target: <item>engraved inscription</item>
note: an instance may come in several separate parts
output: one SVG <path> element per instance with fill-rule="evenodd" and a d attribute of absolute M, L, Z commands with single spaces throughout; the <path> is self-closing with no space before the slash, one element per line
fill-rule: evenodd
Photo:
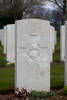
<path fill-rule="evenodd" d="M 28 45 L 28 49 L 27 47 L 26 53 L 29 58 L 33 60 L 36 60 L 40 55 L 40 36 L 37 36 L 33 35 L 32 37 L 31 35 L 31 40 L 29 44 Z"/>

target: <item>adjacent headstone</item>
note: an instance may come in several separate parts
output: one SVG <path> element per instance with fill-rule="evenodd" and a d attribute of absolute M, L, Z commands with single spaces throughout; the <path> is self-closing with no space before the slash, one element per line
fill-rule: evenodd
<path fill-rule="evenodd" d="M 7 52 L 7 27 L 5 25 L 4 30 L 4 54 L 8 53 Z"/>
<path fill-rule="evenodd" d="M 15 88 L 20 88 L 20 89 L 24 88 L 28 91 L 34 90 L 37 91 L 42 91 L 49 92 L 50 90 L 50 25 L 49 21 L 47 21 L 36 19 L 23 19 L 25 20 L 16 21 L 16 38 L 15 42 L 16 48 L 15 50 L 16 54 L 15 52 L 16 58 L 15 56 L 16 61 L 15 70 Z"/>
<path fill-rule="evenodd" d="M 50 26 L 50 62 L 54 61 L 53 60 L 53 26 Z"/>
<path fill-rule="evenodd" d="M 52 53 L 54 53 L 55 49 L 55 45 L 54 41 L 55 35 L 54 37 L 55 33 L 54 35 L 55 30 L 54 32 L 55 29 L 52 25 L 52 30 L 51 28 L 52 32 Z"/>
<path fill-rule="evenodd" d="M 1 41 L 2 37 L 2 33 L 0 28 L 0 41 L 3 42 Z"/>
<path fill-rule="evenodd" d="M 54 36 L 53 41 L 53 54 L 55 51 L 55 44 L 56 36 L 55 31 L 55 27 L 53 27 L 53 38 Z"/>
<path fill-rule="evenodd" d="M 65 75 L 63 76 L 65 76 L 64 80 L 65 78 L 64 82 L 65 80 L 64 85 L 67 86 L 67 20 L 65 23 L 65 45 L 64 43 L 65 47 L 65 68 L 64 69 Z"/>
<path fill-rule="evenodd" d="M 7 25 L 7 59 L 8 63 L 14 63 L 15 61 L 15 25 L 13 24 L 9 25 Z"/>
<path fill-rule="evenodd" d="M 62 25 L 60 28 L 60 59 L 61 61 L 65 61 L 65 25 Z"/>
<path fill-rule="evenodd" d="M 1 29 L 1 37 L 2 47 L 4 44 L 4 29 Z"/>

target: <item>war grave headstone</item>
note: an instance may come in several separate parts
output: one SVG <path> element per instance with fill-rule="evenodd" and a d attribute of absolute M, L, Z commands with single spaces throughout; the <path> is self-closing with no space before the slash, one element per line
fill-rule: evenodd
<path fill-rule="evenodd" d="M 53 26 L 50 26 L 50 60 L 52 63 L 53 59 Z"/>
<path fill-rule="evenodd" d="M 56 36 L 55 31 L 55 27 L 53 27 L 53 38 L 54 36 L 53 41 L 54 41 L 53 44 L 53 54 L 55 51 L 55 44 Z"/>
<path fill-rule="evenodd" d="M 0 37 L 1 41 L 1 45 L 2 43 L 2 28 L 0 31 L 0 36 L 1 38 Z"/>
<path fill-rule="evenodd" d="M 60 28 L 60 59 L 61 61 L 65 61 L 65 25 L 62 25 Z"/>
<path fill-rule="evenodd" d="M 2 47 L 4 44 L 4 29 L 1 29 L 1 35 Z"/>
<path fill-rule="evenodd" d="M 4 26 L 4 54 L 8 53 L 7 52 L 7 28 L 8 27 Z"/>
<path fill-rule="evenodd" d="M 55 48 L 54 37 L 55 39 L 54 34 L 55 36 L 54 31 L 54 27 L 52 25 L 52 53 L 54 53 Z"/>
<path fill-rule="evenodd" d="M 15 88 L 19 88 L 21 89 L 23 88 L 27 90 L 28 91 L 34 90 L 37 91 L 42 91 L 49 92 L 50 90 L 50 22 L 48 21 L 46 21 L 38 19 L 23 19 L 25 20 L 16 21 L 15 25 L 16 25 L 15 42 L 16 47 L 15 48 L 15 63 L 16 61 L 15 70 Z"/>
<path fill-rule="evenodd" d="M 13 24 L 9 24 L 11 25 L 7 25 L 7 59 L 8 63 L 14 63 L 15 61 L 15 25 Z"/>
<path fill-rule="evenodd" d="M 65 63 L 64 74 L 65 74 L 64 77 L 65 75 L 64 82 L 64 86 L 66 86 L 67 88 L 67 20 L 65 23 Z"/>
<path fill-rule="evenodd" d="M 0 28 L 0 40 L 2 43 L 1 39 L 2 41 L 2 33 Z"/>

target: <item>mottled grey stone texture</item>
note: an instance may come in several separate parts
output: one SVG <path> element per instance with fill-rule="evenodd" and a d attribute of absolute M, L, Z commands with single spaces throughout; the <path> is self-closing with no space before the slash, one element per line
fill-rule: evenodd
<path fill-rule="evenodd" d="M 64 68 L 65 80 L 64 78 L 65 82 L 65 86 L 67 86 L 67 20 L 65 23 L 65 68 L 64 66 L 65 70 Z"/>
<path fill-rule="evenodd" d="M 60 59 L 61 61 L 65 61 L 65 25 L 62 25 L 60 28 Z"/>
<path fill-rule="evenodd" d="M 15 25 L 13 24 L 9 24 L 11 25 L 7 25 L 7 61 L 10 63 L 14 63 L 15 61 Z"/>
<path fill-rule="evenodd" d="M 44 91 L 49 92 L 50 90 L 50 23 L 48 21 L 36 19 L 26 19 L 24 20 L 16 21 L 16 31 L 15 38 L 16 36 L 15 43 L 16 47 L 15 48 L 16 54 L 15 52 L 16 57 L 15 55 L 16 62 L 15 69 L 15 88 L 20 88 L 20 89 L 24 88 L 28 91 L 34 90 L 37 91 Z"/>

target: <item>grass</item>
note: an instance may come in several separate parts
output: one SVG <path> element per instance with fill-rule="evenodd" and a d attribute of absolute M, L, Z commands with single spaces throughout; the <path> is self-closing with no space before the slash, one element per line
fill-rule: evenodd
<path fill-rule="evenodd" d="M 13 68 L 9 67 L 0 67 L 0 90 L 3 90 L 14 89 L 14 68 L 12 67 Z"/>
<path fill-rule="evenodd" d="M 58 88 L 59 87 L 63 87 L 64 85 L 64 65 L 52 65 L 51 68 L 51 87 L 57 87 Z"/>

